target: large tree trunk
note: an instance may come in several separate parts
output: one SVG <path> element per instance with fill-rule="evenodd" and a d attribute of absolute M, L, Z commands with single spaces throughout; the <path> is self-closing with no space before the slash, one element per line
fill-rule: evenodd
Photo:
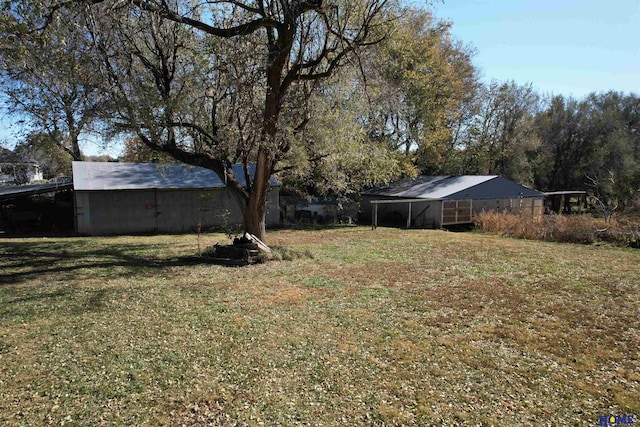
<path fill-rule="evenodd" d="M 281 28 L 278 39 L 271 39 L 267 75 L 267 90 L 265 98 L 265 105 L 262 134 L 262 142 L 258 151 L 255 174 L 244 215 L 244 224 L 246 231 L 256 236 L 264 242 L 266 237 L 265 211 L 270 189 L 270 180 L 274 164 L 274 154 L 278 120 L 283 94 L 281 90 L 281 80 L 284 67 L 288 58 L 289 47 L 294 30 Z"/>
<path fill-rule="evenodd" d="M 261 208 L 251 208 L 249 205 L 245 210 L 243 214 L 244 218 L 244 226 L 247 232 L 252 234 L 257 237 L 264 242 L 266 237 L 266 227 L 265 216 L 264 212 L 260 213 Z"/>
<path fill-rule="evenodd" d="M 264 242 L 266 238 L 266 214 L 265 209 L 270 190 L 270 179 L 273 162 L 273 159 L 267 153 L 265 149 L 261 147 L 258 153 L 253 183 L 247 204 L 243 213 L 244 225 L 246 231 L 254 235 Z"/>

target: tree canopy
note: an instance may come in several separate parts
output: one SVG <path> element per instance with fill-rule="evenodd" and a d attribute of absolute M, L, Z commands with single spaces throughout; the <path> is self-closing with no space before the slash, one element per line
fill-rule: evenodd
<path fill-rule="evenodd" d="M 226 184 L 243 208 L 245 230 L 264 238 L 264 217 L 270 177 L 276 174 L 288 187 L 306 195 L 355 196 L 365 187 L 383 184 L 395 178 L 419 174 L 498 174 L 542 190 L 588 190 L 609 206 L 622 206 L 638 196 L 640 181 L 639 99 L 635 94 L 594 93 L 582 100 L 536 94 L 531 84 L 520 85 L 512 81 L 482 83 L 472 61 L 474 50 L 451 36 L 451 24 L 436 20 L 428 10 L 397 0 L 220 0 L 198 3 L 182 0 L 5 0 L 0 11 L 0 86 L 7 110 L 30 126 L 21 150 L 43 153 L 45 144 L 53 144 L 74 159 L 81 159 L 80 136 L 90 131 L 124 142 L 124 161 L 178 161 L 212 169 Z M 245 180 L 237 180 L 231 169 L 236 162 L 244 165 Z"/>
<path fill-rule="evenodd" d="M 110 106 L 103 106 L 103 119 L 113 133 L 134 136 L 153 149 L 163 151 L 180 161 L 209 168 L 219 175 L 244 208 L 245 229 L 264 238 L 264 216 L 270 177 L 291 149 L 291 133 L 303 128 L 307 121 L 304 94 L 296 96 L 293 92 L 303 92 L 334 73 L 362 50 L 383 40 L 387 34 L 388 22 L 394 19 L 396 4 L 391 0 L 308 0 L 221 1 L 197 3 L 181 0 L 164 1 L 142 0 L 120 2 L 107 0 L 56 2 L 45 0 L 24 0 L 5 5 L 2 20 L 11 23 L 4 30 L 28 43 L 57 43 L 50 53 L 71 62 L 70 68 L 58 67 L 65 76 L 52 76 L 55 83 L 82 82 L 82 89 L 71 88 L 72 95 L 88 94 L 92 76 L 100 76 L 102 84 L 100 94 L 107 93 Z M 90 47 L 92 74 L 78 80 L 71 74 L 82 61 L 85 46 Z M 66 108 L 81 113 L 81 117 L 65 115 L 66 133 L 72 139 L 77 125 L 84 124 L 84 108 Z M 30 83 L 22 85 L 20 74 L 5 73 L 5 77 L 15 87 L 49 89 L 52 84 Z M 32 59 L 28 52 L 18 52 L 7 47 L 3 62 L 8 63 L 17 58 Z M 232 172 L 235 161 L 245 165 L 246 185 L 241 185 Z M 59 90 L 48 91 L 41 98 L 52 95 L 73 106 L 77 99 Z M 40 76 L 48 65 L 34 64 L 34 76 Z M 35 120 L 39 115 L 52 117 L 20 106 Z M 59 25 L 64 31 L 64 41 L 54 29 Z M 249 174 L 249 163 L 255 163 L 255 173 Z M 59 121 L 52 128 L 60 128 Z"/>
<path fill-rule="evenodd" d="M 69 24 L 75 19 L 75 13 L 62 9 L 54 16 L 41 16 L 45 8 L 44 4 L 25 2 L 5 2 L 0 20 L 5 25 L 1 35 L 5 43 L 0 43 L 0 80 L 7 110 L 29 124 L 32 130 L 41 134 L 39 138 L 48 137 L 51 142 L 65 151 L 75 160 L 82 160 L 79 140 L 81 133 L 88 131 L 95 118 L 105 110 L 107 101 L 102 91 L 100 78 L 96 73 L 90 44 L 81 26 Z"/>

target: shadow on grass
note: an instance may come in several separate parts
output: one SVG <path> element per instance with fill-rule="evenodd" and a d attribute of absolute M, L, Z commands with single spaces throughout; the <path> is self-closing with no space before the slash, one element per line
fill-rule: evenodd
<path fill-rule="evenodd" d="M 210 264 L 206 258 L 196 256 L 174 257 L 162 257 L 161 249 L 151 244 L 126 244 L 120 243 L 111 245 L 107 243 L 95 244 L 92 240 L 70 239 L 72 240 L 58 239 L 50 242 L 3 241 L 1 246 L 3 254 L 0 263 L 0 286 L 21 284 L 35 279 L 48 279 L 54 281 L 76 278 L 75 274 L 84 271 L 86 275 L 94 275 L 104 279 L 132 276 L 157 272 L 165 268 L 204 264 Z"/>

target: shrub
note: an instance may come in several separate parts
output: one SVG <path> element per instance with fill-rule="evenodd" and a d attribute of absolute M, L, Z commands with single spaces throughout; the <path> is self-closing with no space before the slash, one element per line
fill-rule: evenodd
<path fill-rule="evenodd" d="M 547 215 L 535 218 L 509 213 L 483 212 L 477 216 L 475 222 L 476 228 L 485 232 L 499 234 L 510 237 L 535 240 L 540 240 L 567 243 L 591 244 L 604 242 L 620 246 L 632 246 L 639 240 L 640 232 L 640 224 L 629 221 L 610 220 L 609 222 L 587 215 L 573 215 L 569 216 L 557 215 Z"/>

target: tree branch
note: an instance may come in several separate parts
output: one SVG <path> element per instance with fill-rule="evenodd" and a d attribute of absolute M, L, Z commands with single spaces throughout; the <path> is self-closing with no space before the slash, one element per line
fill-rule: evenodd
<path fill-rule="evenodd" d="M 207 154 L 195 153 L 186 151 L 175 145 L 168 145 L 158 144 L 154 142 L 139 129 L 135 132 L 141 140 L 148 146 L 154 150 L 167 153 L 177 160 L 183 163 L 206 168 L 214 171 L 230 190 L 246 200 L 250 197 L 246 188 L 242 186 L 234 175 L 232 165 L 219 158 L 213 158 Z"/>
<path fill-rule="evenodd" d="M 172 122 L 167 124 L 172 127 L 178 127 L 195 130 L 206 139 L 214 144 L 220 143 L 208 131 L 201 126 L 193 123 L 187 122 Z"/>
<path fill-rule="evenodd" d="M 204 3 L 209 4 L 230 4 L 238 7 L 249 12 L 257 14 L 264 16 L 263 11 L 257 7 L 253 7 L 236 0 L 211 0 Z"/>
<path fill-rule="evenodd" d="M 208 34 L 224 38 L 230 38 L 238 36 L 242 36 L 250 34 L 262 28 L 276 28 L 280 26 L 280 23 L 272 19 L 265 17 L 253 20 L 243 24 L 228 28 L 220 28 L 211 26 L 201 21 L 184 16 L 176 12 L 171 10 L 167 7 L 159 7 L 144 0 L 133 0 L 132 3 L 141 9 L 149 12 L 156 13 L 165 18 L 174 22 L 184 24 L 188 26 L 202 31 Z"/>

